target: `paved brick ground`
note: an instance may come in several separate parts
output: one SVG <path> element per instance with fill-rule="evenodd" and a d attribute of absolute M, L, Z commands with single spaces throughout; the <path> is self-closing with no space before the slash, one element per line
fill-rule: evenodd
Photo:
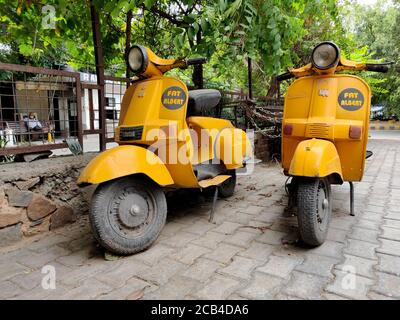
<path fill-rule="evenodd" d="M 143 295 L 143 299 L 310 299 L 381 299 L 400 298 L 400 144 L 395 141 L 371 140 L 370 147 L 376 154 L 368 162 L 364 181 L 356 185 L 356 218 L 348 216 L 349 204 L 348 186 L 334 187 L 334 214 L 328 239 L 324 245 L 315 249 L 302 248 L 297 242 L 298 237 L 295 217 L 285 215 L 284 211 L 287 201 L 283 186 L 285 179 L 277 166 L 259 165 L 252 177 L 241 177 L 234 197 L 226 201 L 221 199 L 218 203 L 215 224 L 209 223 L 207 219 L 211 201 L 195 193 L 183 194 L 185 201 L 170 199 L 170 212 L 167 225 L 157 243 L 147 251 L 137 255 L 111 261 L 105 260 L 103 251 L 95 245 L 85 217 L 77 223 L 59 230 L 17 250 L 0 254 L 0 299 L 135 299 Z M 44 265 L 53 265 L 56 271 L 56 290 L 44 290 L 41 284 L 44 276 L 41 272 Z"/>

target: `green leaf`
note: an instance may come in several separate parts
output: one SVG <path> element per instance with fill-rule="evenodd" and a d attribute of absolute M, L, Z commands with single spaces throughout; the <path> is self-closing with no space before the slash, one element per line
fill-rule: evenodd
<path fill-rule="evenodd" d="M 156 1 L 157 0 L 144 0 L 144 4 L 147 9 L 148 9 L 152 8 L 154 4 Z"/>

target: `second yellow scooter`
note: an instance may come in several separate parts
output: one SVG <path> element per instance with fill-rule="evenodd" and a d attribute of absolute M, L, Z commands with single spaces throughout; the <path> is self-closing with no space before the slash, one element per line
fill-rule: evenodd
<path fill-rule="evenodd" d="M 366 157 L 372 155 L 365 150 L 367 146 L 371 100 L 371 91 L 369 85 L 361 78 L 348 74 L 340 74 L 341 71 L 365 71 L 388 72 L 388 64 L 371 64 L 359 63 L 347 60 L 341 56 L 339 47 L 332 42 L 322 42 L 314 48 L 310 64 L 290 71 L 278 77 L 280 81 L 297 78 L 290 86 L 285 97 L 284 114 L 282 126 L 282 166 L 286 175 L 293 178 L 289 186 L 289 193 L 292 205 L 297 207 L 299 229 L 302 240 L 312 246 L 322 245 L 326 238 L 332 211 L 332 201 L 331 184 L 342 184 L 346 181 L 350 183 L 350 192 L 351 214 L 354 215 L 354 193 L 353 182 L 361 181 L 364 171 Z"/>

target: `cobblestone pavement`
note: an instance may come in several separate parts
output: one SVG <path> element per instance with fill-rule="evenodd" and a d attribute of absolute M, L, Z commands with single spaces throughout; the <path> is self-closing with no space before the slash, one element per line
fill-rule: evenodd
<path fill-rule="evenodd" d="M 170 211 L 167 224 L 156 244 L 145 252 L 129 257 L 105 260 L 104 254 L 92 238 L 86 216 L 75 224 L 61 229 L 16 250 L 0 254 L 0 299 L 151 299 L 380 299 L 400 298 L 400 144 L 395 141 L 371 140 L 370 147 L 376 155 L 368 161 L 364 182 L 356 184 L 356 217 L 349 217 L 349 185 L 333 187 L 334 215 L 326 244 L 311 250 L 296 243 L 298 237 L 295 217 L 285 215 L 284 211 L 287 200 L 283 186 L 285 179 L 278 166 L 259 165 L 252 176 L 240 177 L 236 194 L 230 200 L 218 200 L 215 224 L 207 221 L 211 201 L 194 192 L 181 195 L 178 201 L 170 199 Z M 56 290 L 44 290 L 41 282 L 46 275 L 41 272 L 44 265 L 54 266 L 56 271 Z"/>

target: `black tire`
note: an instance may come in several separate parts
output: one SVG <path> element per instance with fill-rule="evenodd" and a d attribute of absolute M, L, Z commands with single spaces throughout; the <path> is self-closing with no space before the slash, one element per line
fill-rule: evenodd
<path fill-rule="evenodd" d="M 330 182 L 326 179 L 313 178 L 309 179 L 302 179 L 298 181 L 297 200 L 298 222 L 301 239 L 307 244 L 314 247 L 323 244 L 326 239 L 332 212 L 332 204 Z"/>
<path fill-rule="evenodd" d="M 218 193 L 221 198 L 226 198 L 231 197 L 234 193 L 236 185 L 236 172 L 235 170 L 231 170 L 226 174 L 231 175 L 231 178 L 230 178 L 224 182 L 219 186 L 218 187 Z"/>
<path fill-rule="evenodd" d="M 90 213 L 90 221 L 94 235 L 97 240 L 103 247 L 111 252 L 121 255 L 130 255 L 144 250 L 151 246 L 158 237 L 166 222 L 167 210 L 167 204 L 165 195 L 160 187 L 147 179 L 140 177 L 127 177 L 100 184 L 94 194 L 92 199 Z"/>

